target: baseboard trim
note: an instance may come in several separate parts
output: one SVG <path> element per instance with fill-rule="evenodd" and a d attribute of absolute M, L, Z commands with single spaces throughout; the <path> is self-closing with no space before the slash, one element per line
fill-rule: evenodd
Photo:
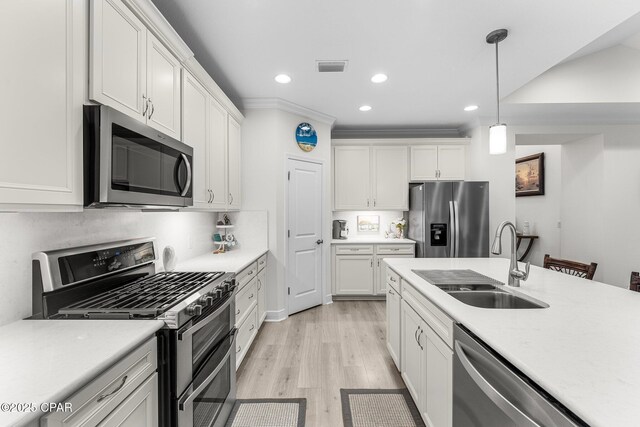
<path fill-rule="evenodd" d="M 386 296 L 382 296 L 362 295 L 333 295 L 332 298 L 334 301 L 349 300 L 363 300 L 378 301 L 382 301 L 386 300 Z"/>
<path fill-rule="evenodd" d="M 285 320 L 288 316 L 286 312 L 286 309 L 280 309 L 282 310 L 272 311 L 267 311 L 266 314 L 265 322 L 279 322 Z"/>
<path fill-rule="evenodd" d="M 333 303 L 332 295 L 330 294 L 325 296 L 323 300 L 323 305 L 325 305 Z"/>

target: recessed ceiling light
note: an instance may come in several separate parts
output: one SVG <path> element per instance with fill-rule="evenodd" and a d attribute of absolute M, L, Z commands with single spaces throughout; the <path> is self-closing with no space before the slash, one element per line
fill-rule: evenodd
<path fill-rule="evenodd" d="M 360 107 L 359 106 L 359 110 L 364 112 L 369 111 L 373 108 L 372 107 L 368 105 L 364 105 Z"/>
<path fill-rule="evenodd" d="M 476 105 L 469 105 L 464 108 L 464 111 L 474 111 L 478 109 L 478 106 Z"/>
<path fill-rule="evenodd" d="M 289 75 L 285 74 L 280 74 L 275 77 L 275 81 L 279 83 L 285 84 L 291 82 L 291 78 Z"/>
<path fill-rule="evenodd" d="M 371 81 L 375 83 L 380 83 L 384 82 L 388 79 L 387 75 L 381 73 L 374 75 L 371 79 Z"/>

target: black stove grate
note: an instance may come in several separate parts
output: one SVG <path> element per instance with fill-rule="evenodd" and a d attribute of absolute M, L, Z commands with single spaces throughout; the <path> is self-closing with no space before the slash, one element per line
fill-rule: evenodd
<path fill-rule="evenodd" d="M 59 310 L 59 314 L 72 315 L 87 315 L 91 313 L 119 313 L 145 317 L 158 316 L 171 307 L 185 299 L 203 287 L 222 276 L 224 272 L 211 272 L 207 273 L 191 272 L 166 272 L 139 279 L 131 283 L 86 299 Z"/>

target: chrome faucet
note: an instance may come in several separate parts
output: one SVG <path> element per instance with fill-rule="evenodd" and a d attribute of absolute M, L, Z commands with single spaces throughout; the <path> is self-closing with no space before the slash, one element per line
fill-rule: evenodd
<path fill-rule="evenodd" d="M 491 252 L 496 255 L 500 255 L 502 252 L 502 244 L 501 239 L 504 228 L 508 227 L 511 232 L 511 256 L 509 272 L 508 286 L 520 287 L 520 280 L 526 281 L 529 275 L 530 266 L 530 262 L 527 263 L 524 271 L 519 270 L 517 260 L 516 237 L 516 230 L 514 224 L 508 221 L 504 221 L 497 227 L 495 238 L 492 247 Z"/>

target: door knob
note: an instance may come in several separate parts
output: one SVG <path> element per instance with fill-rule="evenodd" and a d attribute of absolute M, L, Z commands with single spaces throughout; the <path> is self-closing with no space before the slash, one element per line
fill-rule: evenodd
<path fill-rule="evenodd" d="M 320 239 L 315 242 L 319 245 L 323 243 L 323 241 L 324 240 Z"/>

